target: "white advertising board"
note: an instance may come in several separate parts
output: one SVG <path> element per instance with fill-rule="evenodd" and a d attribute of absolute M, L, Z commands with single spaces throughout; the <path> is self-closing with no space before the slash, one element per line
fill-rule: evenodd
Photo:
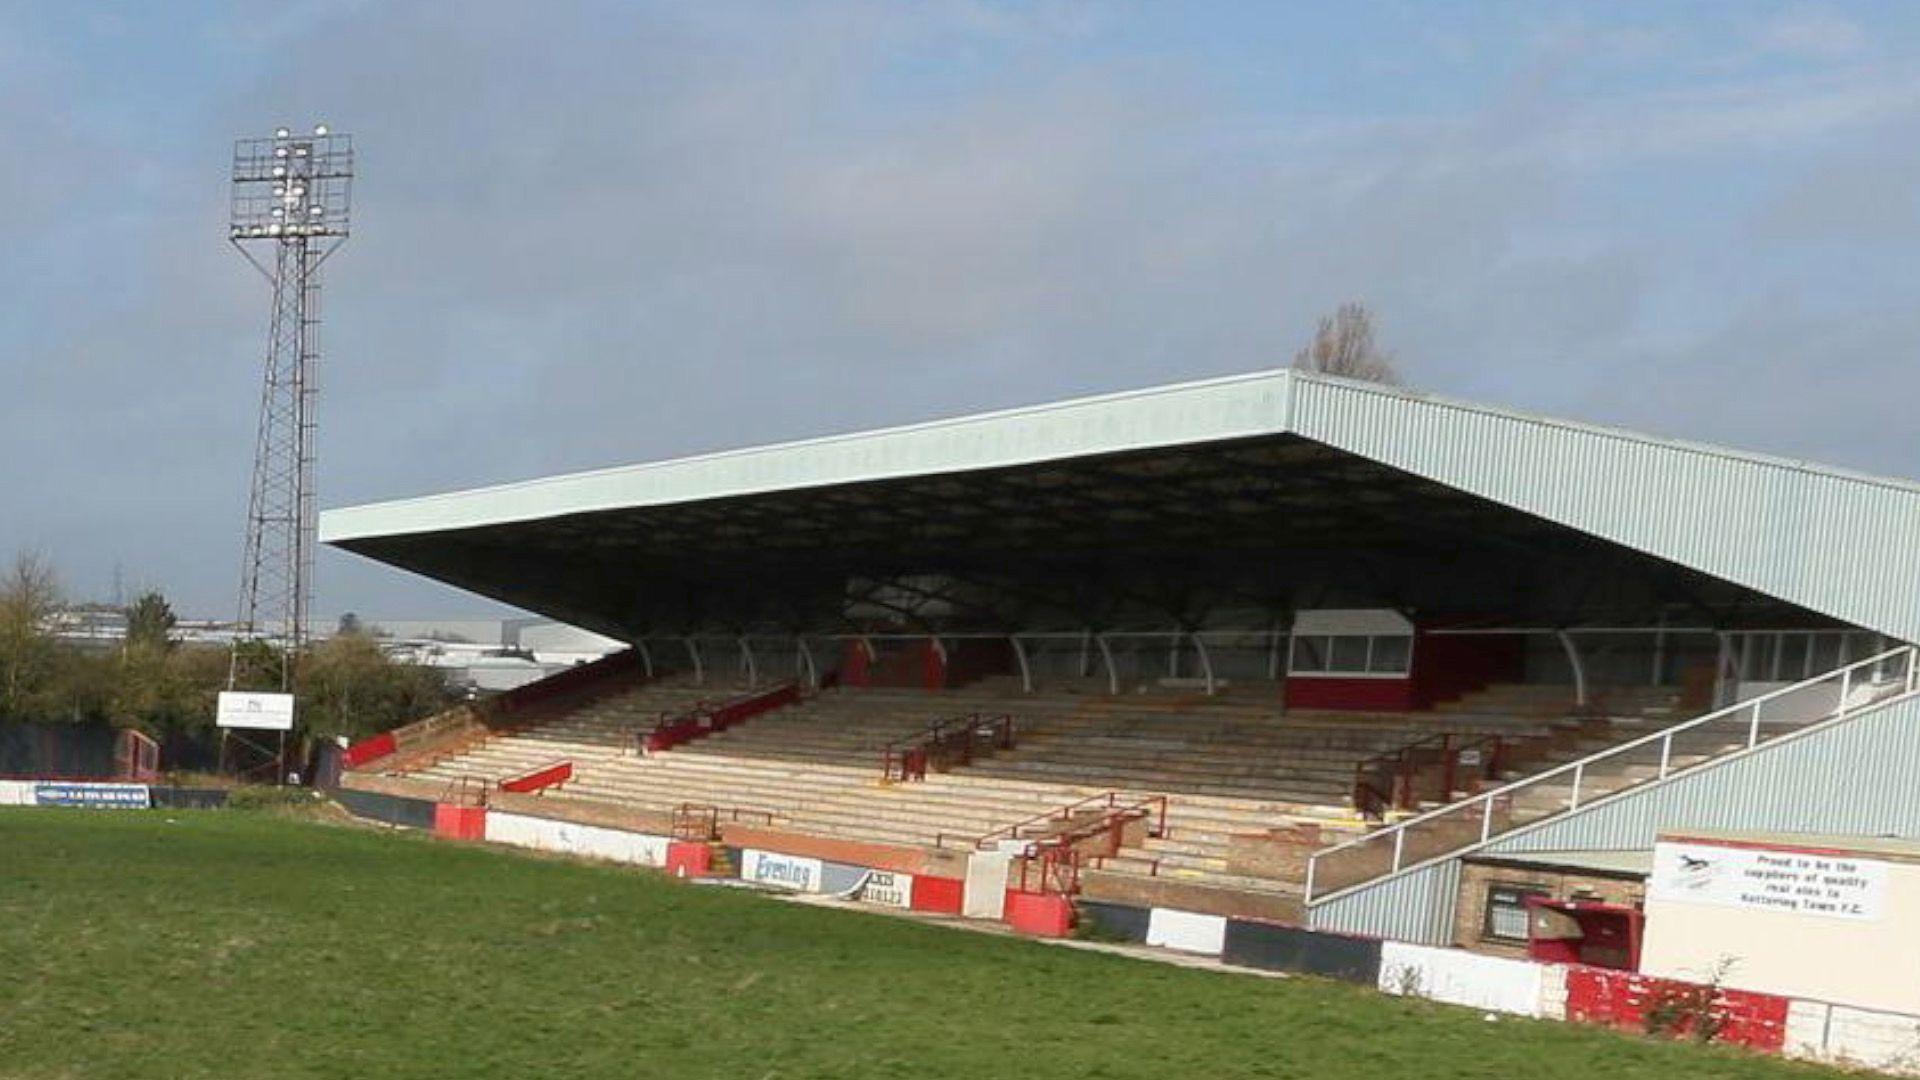
<path fill-rule="evenodd" d="M 1530 961 L 1475 954 L 1456 949 L 1443 949 L 1388 941 L 1383 943 L 1378 989 L 1389 994 L 1418 996 L 1432 1000 L 1490 1011 L 1537 1017 L 1546 1016 L 1545 1001 L 1547 987 L 1563 977 L 1562 969 Z"/>
<path fill-rule="evenodd" d="M 669 842 L 664 837 L 491 810 L 486 819 L 485 838 L 493 842 L 642 866 L 657 867 L 664 865 Z"/>
<path fill-rule="evenodd" d="M 820 891 L 822 874 L 822 862 L 817 859 L 784 855 L 755 849 L 743 851 L 741 873 L 742 879 L 804 892 Z"/>
<path fill-rule="evenodd" d="M 911 875 L 876 870 L 869 873 L 858 897 L 865 902 L 900 908 L 910 908 L 913 879 Z"/>
<path fill-rule="evenodd" d="M 129 808 L 145 809 L 150 807 L 150 790 L 146 785 L 78 782 L 38 782 L 34 787 L 36 806 L 78 807 L 100 809 Z"/>
<path fill-rule="evenodd" d="M 219 693 L 216 721 L 218 727 L 280 731 L 291 731 L 294 719 L 294 698 L 291 694 L 276 693 L 227 691 Z"/>
<path fill-rule="evenodd" d="M 1838 854 L 1662 841 L 1656 845 L 1653 871 L 1648 884 L 1647 899 L 1653 901 L 1714 905 L 1854 920 L 1877 921 L 1883 913 L 1887 863 Z"/>
<path fill-rule="evenodd" d="M 1146 941 L 1148 945 L 1207 955 L 1220 955 L 1223 950 L 1227 919 L 1220 916 L 1157 908 L 1151 910 Z"/>

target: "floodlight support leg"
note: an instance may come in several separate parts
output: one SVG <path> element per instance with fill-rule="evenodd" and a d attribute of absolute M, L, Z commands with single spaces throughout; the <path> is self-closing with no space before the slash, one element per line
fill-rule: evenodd
<path fill-rule="evenodd" d="M 652 656 L 644 638 L 635 641 L 634 646 L 642 661 L 645 677 L 650 680 L 656 676 Z"/>

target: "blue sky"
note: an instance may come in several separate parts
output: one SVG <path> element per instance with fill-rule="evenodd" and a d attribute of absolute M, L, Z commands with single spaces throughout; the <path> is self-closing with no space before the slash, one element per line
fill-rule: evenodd
<path fill-rule="evenodd" d="M 1348 298 L 1368 301 L 1411 383 L 1424 389 L 1913 477 L 1920 335 L 1920 8 L 1895 3 L 1099 3 L 525 4 L 467 3 L 0 4 L 0 399 L 0 551 L 44 550 L 76 597 L 156 584 L 197 615 L 232 609 L 266 304 L 259 280 L 223 242 L 229 140 L 323 119 L 357 137 L 356 237 L 329 267 L 320 471 L 327 506 L 1285 364 L 1323 311 Z M 322 558 L 318 609 L 392 618 L 462 614 L 483 604 L 341 554 Z"/>

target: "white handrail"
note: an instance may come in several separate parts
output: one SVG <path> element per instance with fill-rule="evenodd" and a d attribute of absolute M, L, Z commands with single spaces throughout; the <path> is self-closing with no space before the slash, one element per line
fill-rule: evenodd
<path fill-rule="evenodd" d="M 1842 686 L 1830 719 L 1847 714 L 1855 670 L 1882 665 L 1898 656 L 1904 657 L 1907 669 L 1898 682 L 1910 693 L 1920 682 L 1920 651 L 1911 645 L 1900 646 L 1810 678 L 1766 692 L 1700 716 L 1435 809 L 1402 820 L 1394 824 L 1309 854 L 1303 901 L 1313 903 L 1319 860 L 1340 852 L 1379 842 L 1390 833 L 1394 835 L 1392 864 L 1386 875 L 1402 870 L 1406 831 L 1415 826 L 1477 806 L 1481 807 L 1480 844 L 1491 840 L 1494 801 L 1572 772 L 1574 786 L 1569 799 L 1569 812 L 1581 806 L 1580 786 L 1588 766 L 1653 743 L 1661 742 L 1660 781 L 1668 777 L 1673 737 L 1690 730 L 1752 710 L 1746 741 L 1749 748 L 1758 745 L 1761 711 L 1766 703 L 1839 678 Z"/>

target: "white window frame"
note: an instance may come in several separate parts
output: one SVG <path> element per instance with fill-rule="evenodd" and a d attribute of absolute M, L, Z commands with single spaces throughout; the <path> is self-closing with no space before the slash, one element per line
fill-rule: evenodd
<path fill-rule="evenodd" d="M 1288 677 L 1309 678 L 1359 678 L 1389 680 L 1405 680 L 1411 678 L 1415 642 L 1413 634 L 1354 634 L 1308 633 L 1288 635 L 1287 671 Z M 1370 671 L 1377 642 L 1385 639 L 1401 639 L 1407 642 L 1405 665 L 1398 671 Z M 1333 668 L 1333 641 L 1337 638 L 1363 638 L 1368 644 L 1358 670 Z M 1328 666 L 1320 670 L 1301 670 L 1296 667 L 1296 642 L 1304 639 L 1316 639 L 1323 643 L 1322 653 Z"/>

